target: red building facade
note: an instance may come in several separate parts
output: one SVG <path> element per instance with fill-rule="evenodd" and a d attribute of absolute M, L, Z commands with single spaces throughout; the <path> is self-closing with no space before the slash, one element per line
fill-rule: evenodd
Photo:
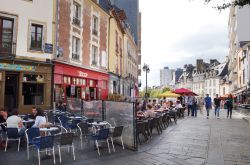
<path fill-rule="evenodd" d="M 58 24 L 57 35 L 58 41 L 57 50 L 57 57 L 54 61 L 54 73 L 55 95 L 56 101 L 62 100 L 66 101 L 67 97 L 79 98 L 87 100 L 106 99 L 108 94 L 108 66 L 107 62 L 108 56 L 108 28 L 109 14 L 102 9 L 96 1 L 90 0 L 73 0 L 71 1 L 59 1 L 58 14 Z"/>
<path fill-rule="evenodd" d="M 70 65 L 55 62 L 54 73 L 54 82 L 56 85 L 56 92 L 57 100 L 64 100 L 68 97 L 80 98 L 86 100 L 98 100 L 100 99 L 105 100 L 107 97 L 108 93 L 108 89 L 107 85 L 108 81 L 108 74 L 106 73 L 102 73 Z"/>

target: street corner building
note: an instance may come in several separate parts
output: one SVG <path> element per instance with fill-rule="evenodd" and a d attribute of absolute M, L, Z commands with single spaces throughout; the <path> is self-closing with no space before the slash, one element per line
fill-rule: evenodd
<path fill-rule="evenodd" d="M 109 14 L 98 5 L 95 1 L 89 0 L 77 0 L 73 1 L 59 1 L 58 8 L 58 24 L 57 28 L 58 48 L 57 57 L 54 59 L 55 63 L 55 74 L 54 78 L 55 88 L 55 95 L 56 101 L 62 100 L 65 101 L 69 98 L 75 98 L 89 100 L 106 99 L 108 94 L 108 30 Z"/>
<path fill-rule="evenodd" d="M 53 26 L 54 18 L 54 1 L 50 0 L 36 1 L 18 1 L 0 0 L 0 7 L 0 108 L 17 109 L 22 113 L 28 112 L 34 106 L 38 106 L 44 109 L 50 108 L 52 103 L 51 96 L 52 78 L 53 80 L 52 70 L 53 46 L 54 42 L 53 38 L 54 34 Z"/>

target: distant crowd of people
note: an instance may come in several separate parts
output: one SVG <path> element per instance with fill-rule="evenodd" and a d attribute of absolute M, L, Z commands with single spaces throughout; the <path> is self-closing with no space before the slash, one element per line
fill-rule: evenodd
<path fill-rule="evenodd" d="M 198 98 L 197 98 L 191 94 L 187 96 L 182 96 L 178 97 L 175 103 L 172 100 L 168 101 L 167 102 L 165 98 L 157 102 L 156 100 L 149 100 L 147 103 L 145 99 L 142 103 L 141 103 L 137 101 L 136 104 L 136 111 L 140 111 L 151 110 L 151 109 L 155 110 L 161 108 L 166 108 L 168 109 L 172 107 L 179 108 L 186 107 L 188 116 L 197 117 L 197 111 L 200 110 L 200 113 L 203 113 L 203 106 L 206 111 L 207 120 L 208 118 L 209 120 L 210 112 L 213 106 L 214 108 L 214 113 L 215 117 L 220 118 L 220 109 L 224 109 L 224 106 L 227 110 L 227 118 L 232 118 L 232 112 L 234 100 L 232 94 L 228 94 L 228 98 L 220 98 L 218 94 L 216 94 L 216 97 L 212 100 L 208 93 L 204 99 Z"/>

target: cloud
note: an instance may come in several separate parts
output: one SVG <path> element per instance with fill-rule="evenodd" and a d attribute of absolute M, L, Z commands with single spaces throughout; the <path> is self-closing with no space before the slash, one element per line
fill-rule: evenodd
<path fill-rule="evenodd" d="M 202 58 L 207 61 L 212 58 L 215 58 L 221 61 L 223 61 L 227 55 L 228 51 L 227 26 L 228 11 L 219 12 L 215 10 L 210 6 L 205 5 L 200 1 L 196 1 L 180 0 L 176 1 L 156 0 L 154 2 L 141 0 L 140 3 L 142 14 L 142 65 L 145 63 L 149 64 L 151 71 L 148 77 L 149 81 L 148 82 L 150 86 L 155 85 L 159 85 L 160 73 L 160 69 L 166 66 L 174 69 L 179 67 L 182 68 L 187 63 L 195 64 L 196 58 Z M 145 73 L 142 73 L 141 80 L 142 78 L 142 86 L 145 86 Z"/>

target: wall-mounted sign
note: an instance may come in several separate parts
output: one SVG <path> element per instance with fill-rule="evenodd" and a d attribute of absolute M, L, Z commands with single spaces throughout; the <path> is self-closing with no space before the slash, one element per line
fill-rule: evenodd
<path fill-rule="evenodd" d="M 88 75 L 88 74 L 81 71 L 78 71 L 79 75 L 79 77 L 87 77 Z"/>
<path fill-rule="evenodd" d="M 62 57 L 63 55 L 63 48 L 62 47 L 58 47 L 57 50 L 57 57 Z"/>
<path fill-rule="evenodd" d="M 14 64 L 0 63 L 0 69 L 7 70 L 22 71 L 35 71 L 36 67 L 35 66 L 31 66 L 18 64 Z"/>
<path fill-rule="evenodd" d="M 45 53 L 49 53 L 52 54 L 53 52 L 53 45 L 48 43 L 45 43 L 45 47 L 44 51 Z"/>

